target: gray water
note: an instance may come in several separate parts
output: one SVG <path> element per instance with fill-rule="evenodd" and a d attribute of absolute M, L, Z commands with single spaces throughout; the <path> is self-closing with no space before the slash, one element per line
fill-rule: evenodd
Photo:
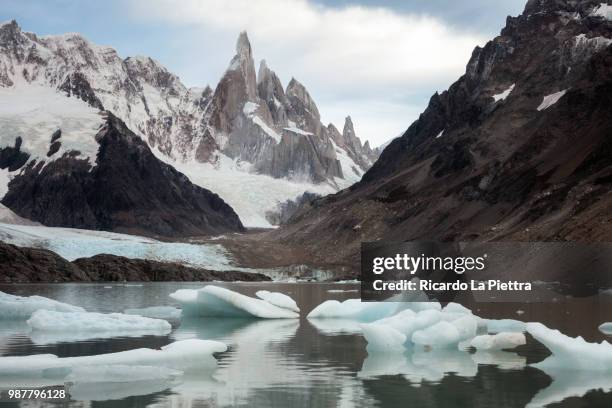
<path fill-rule="evenodd" d="M 27 334 L 25 323 L 0 321 L 0 356 L 11 356 L 50 353 L 62 357 L 101 354 L 144 347 L 157 348 L 174 341 L 192 338 L 219 340 L 230 345 L 229 351 L 218 355 L 219 366 L 212 374 L 188 375 L 171 382 L 159 381 L 132 382 L 127 384 L 92 384 L 80 394 L 83 401 L 55 403 L 10 402 L 1 406 L 140 407 L 398 407 L 523 407 L 531 401 L 549 401 L 555 407 L 612 407 L 612 392 L 593 389 L 602 387 L 602 377 L 597 373 L 571 371 L 555 380 L 528 364 L 540 361 L 548 355 L 548 351 L 532 339 L 515 352 L 411 351 L 397 355 L 368 355 L 365 342 L 350 322 L 294 320 L 255 320 L 199 318 L 174 322 L 170 335 L 103 339 L 57 343 Z M 58 284 L 0 285 L 0 291 L 20 295 L 38 294 L 83 307 L 90 311 L 120 312 L 125 309 L 174 304 L 167 294 L 181 288 L 200 288 L 202 283 L 146 283 L 142 284 Z M 539 321 L 573 336 L 581 335 L 590 341 L 601 341 L 606 337 L 596 329 L 601 322 L 612 321 L 611 304 L 596 298 L 583 299 L 567 299 L 557 304 L 475 304 L 473 309 L 479 316 L 493 318 L 519 318 L 526 321 Z M 359 296 L 357 284 L 291 283 L 219 283 L 249 296 L 263 288 L 287 293 L 298 302 L 304 316 L 315 306 L 328 299 L 342 300 Z M 2 378 L 3 388 L 12 379 Z M 568 384 L 576 389 L 567 393 Z M 518 317 L 519 308 L 525 313 Z"/>

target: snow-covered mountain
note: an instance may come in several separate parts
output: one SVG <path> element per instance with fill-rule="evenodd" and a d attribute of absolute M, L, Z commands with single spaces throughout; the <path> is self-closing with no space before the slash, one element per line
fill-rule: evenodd
<path fill-rule="evenodd" d="M 187 175 L 192 182 L 218 194 L 235 209 L 246 226 L 269 226 L 266 215 L 281 203 L 307 192 L 327 194 L 355 183 L 377 158 L 377 153 L 355 135 L 351 118 L 347 118 L 342 134 L 334 125 L 323 126 L 316 104 L 304 86 L 293 78 L 284 89 L 276 74 L 262 61 L 257 74 L 247 33 L 241 33 L 237 41 L 236 54 L 216 88 L 188 88 L 173 74 L 153 59 L 146 57 L 121 58 L 114 49 L 93 44 L 79 34 L 73 33 L 55 36 L 42 36 L 22 31 L 16 21 L 0 24 L 0 123 L 0 149 L 15 145 L 15 137 L 20 136 L 21 150 L 31 155 L 29 160 L 48 161 L 67 152 L 67 138 L 71 138 L 81 155 L 93 158 L 98 149 L 94 137 L 102 120 L 97 111 L 109 111 L 146 142 L 158 158 Z M 63 132 L 64 142 L 56 155 L 47 157 L 48 140 L 58 128 Z M 22 168 L 0 169 L 0 198 L 7 192 L 6 182 Z M 8 100 L 16 94 L 21 105 L 16 107 Z M 68 120 L 58 112 L 78 112 Z M 40 101 L 54 102 L 40 110 Z"/>

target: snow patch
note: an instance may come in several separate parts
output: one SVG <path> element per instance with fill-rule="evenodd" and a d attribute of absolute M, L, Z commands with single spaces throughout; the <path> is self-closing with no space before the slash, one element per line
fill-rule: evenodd
<path fill-rule="evenodd" d="M 443 130 L 434 138 L 437 139 L 443 136 L 443 135 L 445 131 L 446 130 Z"/>
<path fill-rule="evenodd" d="M 493 96 L 494 101 L 497 102 L 505 100 L 511 93 L 514 89 L 516 85 L 517 84 L 512 84 L 509 88 L 502 92 Z"/>
<path fill-rule="evenodd" d="M 297 134 L 307 136 L 313 134 L 310 132 L 308 132 L 294 126 L 290 126 L 292 127 L 288 127 L 284 128 L 284 130 Z"/>
<path fill-rule="evenodd" d="M 538 106 L 537 110 L 542 111 L 547 109 L 555 104 L 566 94 L 567 90 L 563 90 L 558 92 L 548 95 L 544 97 L 542 103 Z"/>
<path fill-rule="evenodd" d="M 79 157 L 89 160 L 90 164 L 94 165 L 99 146 L 94 137 L 104 122 L 102 114 L 96 109 L 89 106 L 78 98 L 70 98 L 46 86 L 19 84 L 9 88 L 0 88 L 0 147 L 14 146 L 16 137 L 22 137 L 21 150 L 31 155 L 30 160 L 42 160 L 46 161 L 61 157 L 66 152 L 80 152 Z M 51 158 L 47 158 L 52 134 L 59 129 L 63 132 L 60 139 L 61 147 Z"/>

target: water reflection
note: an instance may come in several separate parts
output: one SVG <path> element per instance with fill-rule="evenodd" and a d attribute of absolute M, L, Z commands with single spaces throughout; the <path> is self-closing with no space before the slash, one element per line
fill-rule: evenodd
<path fill-rule="evenodd" d="M 31 337 L 24 322 L 0 322 L 0 355 L 51 353 L 62 356 L 91 355 L 147 347 L 157 348 L 174 341 L 195 338 L 223 341 L 230 346 L 229 351 L 220 354 L 218 368 L 212 372 L 193 372 L 177 376 L 123 377 L 107 372 L 82 373 L 72 389 L 73 398 L 80 401 L 97 401 L 93 404 L 74 402 L 69 406 L 140 407 L 292 407 L 381 407 L 414 406 L 427 408 L 444 407 L 539 407 L 555 403 L 562 407 L 576 406 L 576 398 L 612 407 L 612 379 L 609 375 L 575 371 L 546 372 L 527 365 L 543 360 L 549 353 L 532 340 L 518 352 L 500 352 L 410 349 L 397 354 L 368 354 L 357 321 L 326 319 L 253 320 L 245 319 L 193 318 L 183 320 L 169 335 L 82 341 L 74 339 L 58 344 Z M 186 284 L 146 284 L 142 287 L 105 290 L 99 285 L 86 285 L 77 290 L 74 285 L 47 285 L 42 293 L 39 288 L 19 287 L 22 294 L 32 291 L 66 302 L 70 301 L 91 310 L 111 312 L 130 308 L 172 304 L 167 295 Z M 535 305 L 524 307 L 525 313 L 521 320 L 540 320 L 569 332 L 587 333 L 594 340 L 599 340 L 596 327 L 603 321 L 612 320 L 609 310 L 586 301 L 561 305 L 555 310 Z M 341 300 L 353 295 L 326 291 L 337 289 L 353 290 L 355 286 L 301 284 L 289 285 L 276 284 L 281 291 L 292 294 L 305 314 L 322 301 L 332 298 Z M 479 304 L 484 316 L 492 318 L 515 317 L 517 306 Z M 257 284 L 224 284 L 247 295 L 265 287 Z M 19 379 L 19 386 L 47 385 L 58 381 L 51 378 Z M 0 378 L 0 386 L 16 383 L 14 378 Z M 79 304 L 75 293 L 80 291 L 87 304 Z M 592 389 L 601 389 L 606 392 L 593 393 Z"/>

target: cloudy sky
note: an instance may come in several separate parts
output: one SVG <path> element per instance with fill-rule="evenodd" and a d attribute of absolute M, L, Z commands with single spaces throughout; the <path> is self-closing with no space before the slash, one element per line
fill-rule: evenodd
<path fill-rule="evenodd" d="M 109 0 L 105 1 L 61 0 L 1 0 L 0 21 L 16 19 L 23 29 L 41 34 L 80 32 L 95 43 L 113 46 L 121 56 L 146 55 L 155 58 L 179 76 L 187 86 L 215 85 L 225 70 L 234 52 L 235 41 L 240 31 L 247 29 L 257 63 L 264 58 L 285 84 L 293 77 L 304 83 L 317 103 L 324 122 L 332 122 L 341 128 L 346 115 L 352 115 L 358 135 L 376 146 L 400 134 L 421 113 L 433 92 L 445 89 L 464 72 L 466 63 L 473 49 L 499 33 L 507 15 L 518 15 L 526 0 L 191 0 Z"/>

